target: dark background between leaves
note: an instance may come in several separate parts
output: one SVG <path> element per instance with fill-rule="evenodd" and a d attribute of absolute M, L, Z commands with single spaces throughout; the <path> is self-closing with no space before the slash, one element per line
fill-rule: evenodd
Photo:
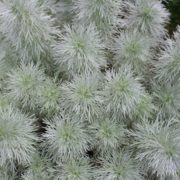
<path fill-rule="evenodd" d="M 163 2 L 165 5 L 169 10 L 171 14 L 171 18 L 170 23 L 168 27 L 168 29 L 171 35 L 172 33 L 172 32 L 176 30 L 177 25 L 180 25 L 180 0 L 168 0 L 167 2 L 167 0 Z"/>

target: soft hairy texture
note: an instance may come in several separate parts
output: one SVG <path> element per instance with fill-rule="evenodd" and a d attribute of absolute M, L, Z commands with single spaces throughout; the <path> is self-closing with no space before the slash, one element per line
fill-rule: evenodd
<path fill-rule="evenodd" d="M 113 152 L 112 155 L 109 155 L 105 157 L 100 160 L 102 164 L 100 169 L 97 170 L 97 180 L 141 180 L 142 178 L 140 174 L 140 170 L 138 168 L 136 161 L 133 160 L 129 155 L 122 151 L 123 152 Z"/>
<path fill-rule="evenodd" d="M 179 84 L 176 84 L 172 85 L 169 83 L 165 84 L 155 84 L 153 87 L 154 92 L 153 95 L 153 100 L 155 105 L 156 105 L 158 113 L 156 114 L 160 117 L 179 117 L 180 103 L 180 88 Z"/>
<path fill-rule="evenodd" d="M 30 163 L 31 157 L 31 156 L 35 150 L 34 146 L 37 139 L 34 133 L 35 129 L 34 125 L 33 124 L 34 119 L 23 114 L 19 111 L 10 107 L 8 109 L 4 110 L 0 110 L 0 166 L 5 167 L 8 169 L 15 170 L 17 164 L 21 165 L 25 165 L 26 163 Z"/>
<path fill-rule="evenodd" d="M 15 173 L 14 172 L 10 172 L 9 169 L 8 169 L 5 167 L 0 167 L 0 179 L 5 180 L 15 180 L 17 177 Z"/>
<path fill-rule="evenodd" d="M 155 112 L 156 110 L 157 112 L 157 108 L 153 103 L 153 99 L 152 95 L 148 94 L 149 93 L 144 93 L 141 97 L 139 102 L 136 107 L 133 114 L 133 118 L 138 119 L 136 120 L 141 120 L 151 118 Z"/>
<path fill-rule="evenodd" d="M 89 150 L 89 143 L 91 143 L 91 138 L 88 134 L 87 130 L 84 128 L 83 124 L 79 123 L 78 120 L 68 118 L 70 117 L 61 116 L 57 117 L 54 118 L 53 122 L 46 122 L 47 125 L 46 132 L 43 136 L 46 143 L 45 144 L 45 149 L 43 150 L 47 151 L 48 156 L 52 158 L 54 161 L 58 161 L 60 159 L 74 158 L 77 157 L 82 156 L 85 152 Z"/>
<path fill-rule="evenodd" d="M 39 61 L 42 55 L 47 56 L 50 48 L 50 42 L 52 42 L 52 34 L 56 32 L 55 28 L 52 25 L 52 19 L 48 15 L 44 13 L 43 6 L 38 6 L 37 1 L 35 0 L 30 0 L 26 1 L 22 0 L 8 0 L 0 2 L 0 10 L 1 14 L 0 19 L 0 32 L 2 32 L 6 38 L 15 48 L 19 54 L 20 58 L 21 58 L 25 61 L 30 60 Z"/>
<path fill-rule="evenodd" d="M 8 98 L 15 102 L 23 107 L 29 106 L 31 108 L 35 108 L 35 104 L 39 89 L 42 84 L 42 83 L 45 78 L 44 72 L 41 70 L 40 70 L 38 66 L 33 64 L 34 63 L 30 63 L 26 65 L 25 63 L 21 63 L 20 67 L 14 69 L 8 74 L 7 87 L 8 92 L 7 93 Z"/>
<path fill-rule="evenodd" d="M 100 83 L 96 77 L 92 75 L 83 75 L 81 76 L 76 76 L 72 82 L 66 82 L 62 84 L 61 89 L 62 94 L 61 103 L 63 106 L 62 108 L 67 112 L 71 114 L 76 117 L 83 122 L 86 121 L 93 121 L 98 117 L 100 116 L 102 103 L 101 91 L 99 91 L 99 83 Z"/>
<path fill-rule="evenodd" d="M 39 90 L 38 95 L 37 102 L 36 102 L 39 106 L 40 108 L 40 112 L 43 114 L 47 114 L 45 115 L 51 116 L 58 113 L 60 109 L 60 102 L 61 92 L 59 84 L 56 83 L 55 79 L 53 79 L 47 78 L 43 83 Z"/>
<path fill-rule="evenodd" d="M 58 25 L 62 26 L 63 23 L 71 23 L 74 16 L 73 5 L 73 0 L 41 0 L 40 4 L 44 6 L 44 8 L 50 11 L 52 15 L 56 17 L 55 20 L 55 21 Z"/>
<path fill-rule="evenodd" d="M 106 37 L 107 39 L 108 37 L 108 35 L 112 33 L 113 29 L 113 26 L 117 26 L 119 24 L 118 20 L 118 15 L 121 8 L 121 0 L 90 0 L 92 1 L 86 0 L 76 0 L 78 1 L 74 1 L 74 7 L 75 11 L 77 14 L 77 18 L 80 22 L 86 25 L 91 24 L 95 24 L 98 29 L 101 33 L 101 35 Z"/>
<path fill-rule="evenodd" d="M 111 150 L 116 150 L 119 146 L 121 144 L 124 142 L 124 136 L 125 131 L 124 127 L 115 121 L 113 121 L 110 119 L 106 117 L 102 118 L 101 120 L 101 118 L 96 122 L 93 123 L 90 128 L 91 130 L 92 135 L 95 137 L 95 142 L 94 140 L 95 145 L 99 151 L 103 153 L 107 153 Z M 101 146 L 98 145 L 101 144 Z"/>
<path fill-rule="evenodd" d="M 8 98 L 3 94 L 0 94 L 0 109 L 3 110 L 8 108 L 10 104 L 10 102 Z"/>
<path fill-rule="evenodd" d="M 146 0 L 138 0 L 132 1 L 128 0 L 125 4 L 126 9 L 129 9 L 129 12 L 125 14 L 124 22 L 124 26 L 128 29 L 136 29 L 140 32 L 153 37 L 156 38 L 158 38 L 166 34 L 165 26 L 168 22 L 169 17 L 169 13 L 165 8 L 162 3 L 158 0 L 150 0 L 152 1 Z"/>
<path fill-rule="evenodd" d="M 164 4 L 171 4 L 175 1 L 159 0 L 0 0 L 0 180 L 180 180 L 180 135 L 179 131 L 180 107 L 180 29 L 179 25 L 173 34 L 167 32 L 173 32 L 169 24 L 169 13 Z"/>
<path fill-rule="evenodd" d="M 16 54 L 15 55 L 15 50 L 13 50 L 11 45 L 7 42 L 4 39 L 1 33 L 0 34 L 0 77 L 1 79 L 5 77 L 7 72 L 8 72 L 17 66 L 18 58 Z"/>
<path fill-rule="evenodd" d="M 55 48 L 56 54 L 57 54 L 56 61 L 58 65 L 65 66 L 65 67 L 70 75 L 82 74 L 85 73 L 91 73 L 100 71 L 101 66 L 105 66 L 106 62 L 104 52 L 104 46 L 98 32 L 94 26 L 93 25 L 85 26 L 80 25 L 78 26 L 69 27 L 71 26 L 65 26 L 65 29 L 60 40 L 60 41 Z"/>
<path fill-rule="evenodd" d="M 134 140 L 132 146 L 137 149 L 136 158 L 137 160 L 142 161 L 144 167 L 151 169 L 154 174 L 156 174 L 163 179 L 163 178 L 168 177 L 177 177 L 180 166 L 179 159 L 180 161 L 180 137 L 179 124 L 174 119 L 170 119 L 167 123 L 156 120 L 155 121 L 151 123 L 147 121 L 142 122 L 141 124 L 137 124 L 135 130 L 130 132 L 130 136 L 135 139 Z"/>
<path fill-rule="evenodd" d="M 103 92 L 104 98 L 104 102 L 106 106 L 107 112 L 111 112 L 112 114 L 112 118 L 116 120 L 118 120 L 120 116 L 121 117 L 126 115 L 131 116 L 137 104 L 140 101 L 141 97 L 144 93 L 144 89 L 141 84 L 139 80 L 139 78 L 133 76 L 133 72 L 131 66 L 127 65 L 124 65 L 119 68 L 118 72 L 112 71 L 107 72 L 106 77 L 106 79 L 105 88 Z"/>
<path fill-rule="evenodd" d="M 71 159 L 67 161 L 63 162 L 59 164 L 56 171 L 57 171 L 57 176 L 56 174 L 55 180 L 79 180 L 92 179 L 93 175 L 93 169 L 90 164 L 89 159 L 84 157 L 80 157 L 82 158 Z"/>
<path fill-rule="evenodd" d="M 116 68 L 121 65 L 124 64 L 128 63 L 128 64 L 132 65 L 132 66 L 136 73 L 140 73 L 139 74 L 145 71 L 146 69 L 147 64 L 149 64 L 152 57 L 151 47 L 153 44 L 152 40 L 149 38 L 145 36 L 142 36 L 139 32 L 135 31 L 125 31 L 120 34 L 118 38 L 117 36 L 114 40 L 115 41 L 112 49 L 115 54 L 115 61 L 116 59 L 114 66 Z"/>
<path fill-rule="evenodd" d="M 166 43 L 162 48 L 160 54 L 159 60 L 155 65 L 156 75 L 156 79 L 160 81 L 164 81 L 166 83 L 172 83 L 180 80 L 180 50 L 179 52 L 180 46 L 180 26 L 177 31 L 174 35 L 174 39 L 167 39 Z"/>
<path fill-rule="evenodd" d="M 30 166 L 28 168 L 24 174 L 22 175 L 22 179 L 25 180 L 31 180 L 29 179 L 36 180 L 52 180 L 53 176 L 52 175 L 53 171 L 54 171 L 52 167 L 51 169 L 51 164 L 48 162 L 46 158 L 42 157 L 39 155 L 35 153 L 36 154 L 33 154 Z"/>

